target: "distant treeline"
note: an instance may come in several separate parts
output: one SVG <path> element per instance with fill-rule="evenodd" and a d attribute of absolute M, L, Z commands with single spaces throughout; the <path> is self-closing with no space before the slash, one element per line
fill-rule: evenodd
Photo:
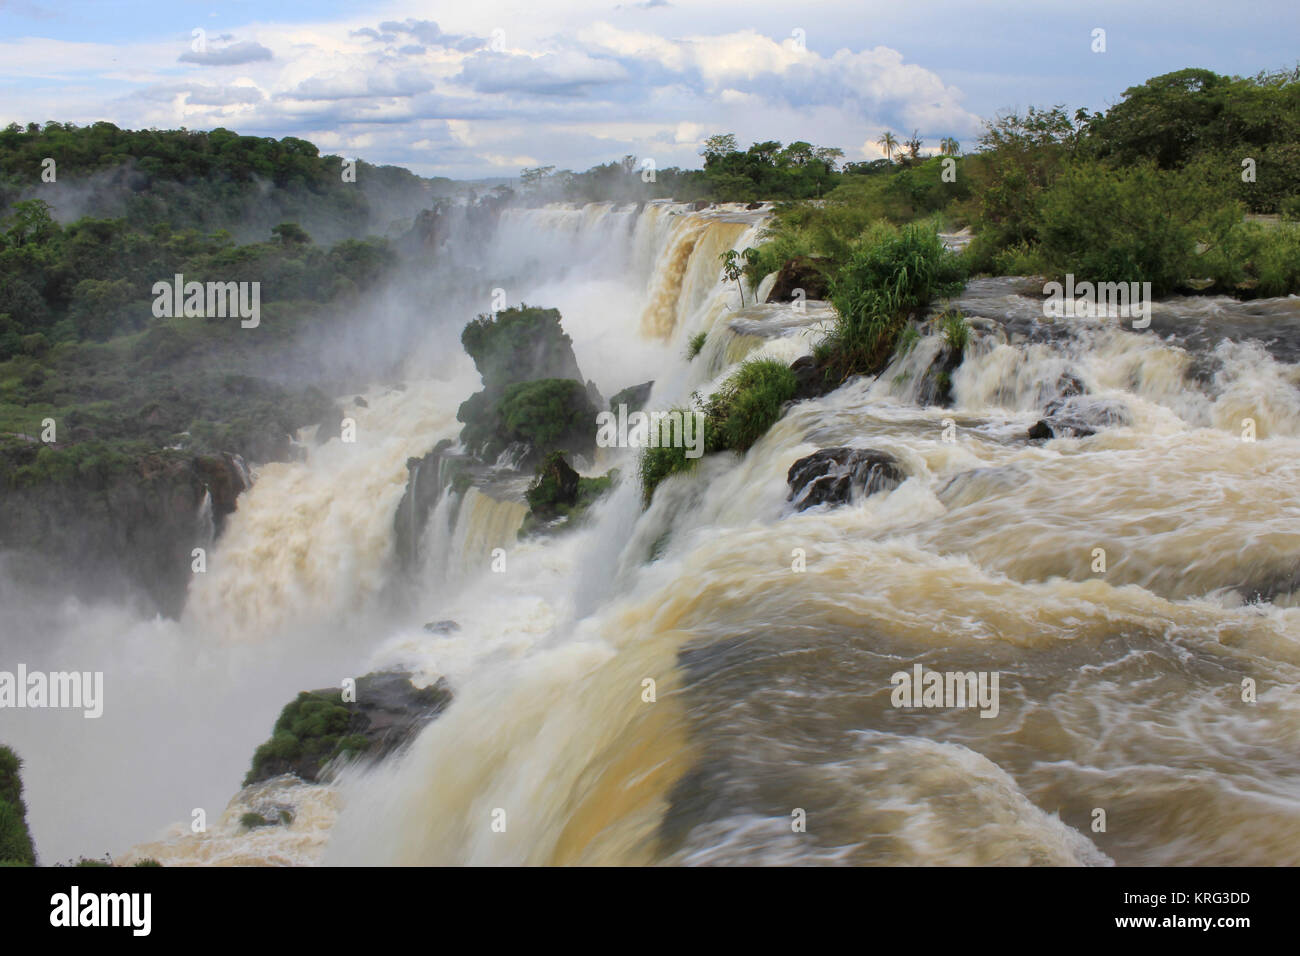
<path fill-rule="evenodd" d="M 964 154 L 948 140 L 944 156 L 924 157 L 914 136 L 892 159 L 846 166 L 821 203 L 783 203 L 762 245 L 745 256 L 752 282 L 800 257 L 828 281 L 846 264 L 879 220 L 900 224 L 930 217 L 949 228 L 968 227 L 975 233 L 966 260 L 970 273 L 1074 275 L 1093 281 L 1150 281 L 1157 295 L 1203 288 L 1238 295 L 1277 295 L 1300 291 L 1300 229 L 1287 223 L 1300 219 L 1300 70 L 1264 73 L 1252 78 L 1227 77 L 1196 68 L 1160 76 L 1125 91 L 1122 101 L 1101 114 L 1055 106 L 1005 113 L 989 121 L 972 151 Z M 1246 221 L 1246 213 L 1281 215 L 1281 224 Z M 881 148 L 897 149 L 899 144 L 887 133 Z"/>
<path fill-rule="evenodd" d="M 702 169 L 655 168 L 652 161 L 631 156 L 580 172 L 538 166 L 522 171 L 521 190 L 525 197 L 583 202 L 665 198 L 735 202 L 797 200 L 829 197 L 837 187 L 860 185 L 861 176 L 902 175 L 885 196 L 897 218 L 937 211 L 983 188 L 1032 194 L 1062 156 L 1103 161 L 1117 167 L 1149 163 L 1163 170 L 1181 169 L 1206 160 L 1222 163 L 1231 157 L 1239 174 L 1243 158 L 1254 161 L 1254 182 L 1238 182 L 1237 196 L 1252 212 L 1275 213 L 1300 194 L 1300 71 L 1265 72 L 1251 78 L 1223 76 L 1204 69 L 1186 69 L 1152 79 L 1125 92 L 1120 104 L 1102 113 L 1069 112 L 1062 106 L 1004 115 L 992 121 L 974 151 L 985 157 L 968 190 L 941 189 L 940 163 L 929 160 L 930 150 L 917 131 L 904 141 L 887 132 L 879 141 L 887 159 L 842 163 L 843 151 L 799 141 L 788 144 L 768 140 L 740 149 L 733 134 L 716 134 L 704 142 Z M 961 145 L 948 136 L 932 143 L 942 156 L 960 157 Z"/>
<path fill-rule="evenodd" d="M 316 146 L 302 139 L 243 136 L 221 127 L 208 132 L 185 130 L 123 130 L 105 121 L 85 127 L 53 122 L 43 124 L 11 125 L 0 131 L 0 215 L 25 198 L 47 198 L 63 222 L 84 217 L 124 219 L 129 225 L 143 229 L 166 223 L 174 229 L 227 230 L 240 239 L 263 238 L 271 227 L 286 220 L 299 223 L 319 241 L 332 241 L 366 232 L 385 233 L 393 220 L 406 218 L 435 199 L 456 193 L 461 186 L 445 178 L 424 179 L 401 167 L 373 165 L 355 160 L 355 179 L 345 180 L 343 157 L 321 154 Z M 41 178 L 49 166 L 51 159 L 58 189 Z"/>

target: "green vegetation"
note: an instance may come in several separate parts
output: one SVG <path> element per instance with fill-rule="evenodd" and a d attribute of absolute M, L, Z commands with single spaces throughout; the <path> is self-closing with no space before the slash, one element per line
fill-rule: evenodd
<path fill-rule="evenodd" d="M 672 409 L 683 417 L 703 412 L 703 450 L 705 454 L 729 450 L 744 453 L 781 417 L 785 403 L 794 398 L 798 385 L 795 375 L 783 362 L 767 359 L 754 359 L 742 364 L 707 401 L 697 401 L 697 409 Z M 670 423 L 661 420 L 658 424 L 659 434 L 651 439 L 657 446 L 644 449 L 640 458 L 639 469 L 644 503 L 648 505 L 657 486 L 669 476 L 691 470 L 699 459 L 690 457 L 684 443 L 674 443 Z"/>
<path fill-rule="evenodd" d="M 144 233 L 163 223 L 176 230 L 231 230 L 252 239 L 284 220 L 301 223 L 325 242 L 356 235 L 358 222 L 382 233 L 391 220 L 409 215 L 410 208 L 424 208 L 433 197 L 450 195 L 456 188 L 449 179 L 425 180 L 400 167 L 377 167 L 358 160 L 353 183 L 343 180 L 343 158 L 321 154 L 314 144 L 291 136 L 280 139 L 239 135 L 229 130 L 124 130 L 104 121 L 81 128 L 69 123 L 11 124 L 0 132 L 0 214 L 35 189 L 46 157 L 57 159 L 57 181 L 82 187 L 85 217 L 121 220 Z"/>
<path fill-rule="evenodd" d="M 462 346 L 474 361 L 488 391 L 503 391 L 507 385 L 543 378 L 577 378 L 577 366 L 572 351 L 572 340 L 562 329 L 560 312 L 555 309 L 529 307 L 525 305 L 478 316 L 467 325 L 461 336 Z"/>
<path fill-rule="evenodd" d="M 959 144 L 943 140 L 939 156 L 924 158 L 916 135 L 902 145 L 892 133 L 881 138 L 889 159 L 845 164 L 821 204 L 780 204 L 760 246 L 743 254 L 751 286 L 794 259 L 805 258 L 833 281 L 879 220 L 900 224 L 928 217 L 948 228 L 970 226 L 976 235 L 966 254 L 969 273 L 1075 275 L 1077 281 L 1150 281 L 1155 294 L 1203 289 L 1237 295 L 1277 295 L 1300 290 L 1294 259 L 1298 230 L 1290 225 L 1271 230 L 1243 220 L 1243 212 L 1280 213 L 1285 220 L 1300 216 L 1300 68 L 1242 79 L 1191 68 L 1164 75 L 1126 90 L 1121 101 L 1105 113 L 1069 112 L 1062 106 L 1008 112 L 988 122 L 974 152 L 961 156 Z"/>
<path fill-rule="evenodd" d="M 964 353 L 970 341 L 971 331 L 969 324 L 960 312 L 953 311 L 946 313 L 940 317 L 943 336 L 948 347 L 957 353 Z M 903 334 L 905 338 L 909 331 L 917 335 L 915 326 L 909 324 Z"/>
<path fill-rule="evenodd" d="M 596 410 L 582 384 L 572 379 L 549 378 L 510 384 L 495 401 L 483 390 L 461 405 L 458 417 L 465 425 L 460 439 L 484 459 L 493 459 L 513 443 L 520 442 L 531 446 L 533 459 L 560 448 L 587 455 L 594 446 Z"/>
<path fill-rule="evenodd" d="M 549 454 L 537 468 L 533 482 L 525 494 L 530 510 L 519 532 L 519 537 L 527 537 L 558 519 L 564 519 L 561 527 L 570 528 L 579 524 L 592 504 L 611 489 L 618 476 L 616 469 L 596 478 L 583 477 L 571 468 L 563 452 L 556 451 Z"/>
<path fill-rule="evenodd" d="M 594 448 L 596 409 L 583 386 L 569 336 L 562 330 L 559 310 L 521 306 L 475 317 L 462 332 L 461 342 L 483 378 L 484 388 L 461 404 L 456 418 L 465 425 L 460 440 L 482 458 L 493 459 L 515 441 L 530 444 L 534 461 L 559 448 L 586 455 Z"/>
<path fill-rule="evenodd" d="M 243 785 L 280 773 L 295 772 L 304 779 L 314 780 L 324 766 L 336 757 L 364 752 L 370 744 L 363 735 L 351 733 L 353 721 L 352 711 L 338 700 L 320 693 L 301 692 L 294 701 L 285 706 L 276 722 L 271 739 L 257 748 Z"/>
<path fill-rule="evenodd" d="M 694 468 L 699 459 L 687 457 L 687 449 L 683 446 L 674 446 L 669 441 L 668 427 L 661 421 L 659 443 L 656 447 L 650 447 L 643 450 L 639 460 L 639 476 L 642 488 L 643 505 L 648 506 L 658 485 L 664 480 L 672 475 L 687 472 Z M 684 416 L 693 414 L 695 410 L 679 408 L 670 409 Z M 709 425 L 706 419 L 706 430 Z"/>
<path fill-rule="evenodd" d="M 524 169 L 520 178 L 525 197 L 540 201 L 563 200 L 582 202 L 664 198 L 688 201 L 750 202 L 754 201 L 814 199 L 824 196 L 840 178 L 836 168 L 843 151 L 799 141 L 785 145 L 776 141 L 758 142 L 741 151 L 733 134 L 720 134 L 707 138 L 701 153 L 705 162 L 701 170 L 685 170 L 675 167 L 653 170 L 653 180 L 649 179 L 647 166 L 633 155 L 578 173 L 549 166 Z"/>
<path fill-rule="evenodd" d="M 14 865 L 35 865 L 36 857 L 26 819 L 26 806 L 22 798 L 21 760 L 8 746 L 0 746 L 0 863 Z"/>
<path fill-rule="evenodd" d="M 742 452 L 746 451 L 779 419 L 784 403 L 793 398 L 798 386 L 795 376 L 786 364 L 775 360 L 752 360 L 744 363 L 708 401 L 706 422 L 712 422 L 719 447 Z M 706 437 L 710 430 L 706 424 Z"/>
<path fill-rule="evenodd" d="M 692 360 L 700 354 L 707 339 L 709 333 L 702 331 L 692 335 L 688 340 L 687 359 Z"/>
<path fill-rule="evenodd" d="M 881 221 L 863 236 L 831 281 L 831 300 L 838 314 L 834 328 L 818 346 L 814 355 L 827 381 L 838 384 L 852 375 L 877 373 L 888 363 L 909 320 L 925 309 L 933 300 L 956 293 L 964 282 L 964 267 L 959 257 L 945 248 L 933 226 L 913 224 L 897 228 Z"/>
<path fill-rule="evenodd" d="M 719 256 L 722 263 L 722 282 L 735 282 L 739 293 L 742 309 L 744 305 L 744 290 L 740 280 L 744 273 L 741 257 L 735 249 L 725 251 Z"/>

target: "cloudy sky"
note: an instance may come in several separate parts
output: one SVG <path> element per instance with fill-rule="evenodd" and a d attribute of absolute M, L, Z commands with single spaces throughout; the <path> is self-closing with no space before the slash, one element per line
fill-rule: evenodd
<path fill-rule="evenodd" d="M 932 145 L 945 135 L 973 145 L 982 119 L 1004 108 L 1056 104 L 1102 108 L 1148 77 L 1192 65 L 1240 75 L 1297 64 L 1300 6 L 1295 0 L 1124 2 L 1040 0 L 788 2 L 719 0 L 376 2 L 248 0 L 220 3 L 179 0 L 0 0 L 0 123 L 55 120 L 87 123 L 105 119 L 124 127 L 229 128 L 252 135 L 300 136 L 331 152 L 457 178 L 516 175 L 523 165 L 581 169 L 631 153 L 668 165 L 696 166 L 703 137 L 733 131 L 741 142 L 802 139 L 843 149 L 848 159 L 877 158 L 880 131 L 918 132 Z M 1105 53 L 1092 51 L 1097 28 L 1105 30 Z"/>

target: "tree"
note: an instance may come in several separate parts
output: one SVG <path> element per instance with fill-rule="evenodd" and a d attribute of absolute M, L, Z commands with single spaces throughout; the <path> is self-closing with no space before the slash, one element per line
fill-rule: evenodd
<path fill-rule="evenodd" d="M 923 145 L 922 141 L 919 137 L 919 131 L 914 129 L 912 137 L 905 142 L 909 159 L 913 161 L 918 161 L 920 157 L 920 151 Z"/>
<path fill-rule="evenodd" d="M 710 136 L 705 140 L 701 155 L 705 157 L 706 166 L 724 156 L 738 151 L 737 141 L 734 134 L 728 133 L 726 134 L 715 134 Z"/>
<path fill-rule="evenodd" d="M 940 153 L 945 156 L 956 156 L 960 155 L 960 144 L 954 137 L 944 137 L 940 142 Z"/>
<path fill-rule="evenodd" d="M 877 142 L 885 152 L 887 160 L 892 160 L 893 152 L 898 149 L 898 141 L 891 131 L 885 131 Z"/>
<path fill-rule="evenodd" d="M 744 302 L 743 287 L 740 280 L 744 272 L 743 267 L 740 263 L 737 252 L 733 249 L 721 254 L 719 258 L 723 263 L 723 282 L 735 281 L 740 292 L 741 306 L 744 309 Z"/>
<path fill-rule="evenodd" d="M 296 223 L 290 222 L 284 222 L 272 228 L 271 232 L 284 246 L 311 244 L 311 237 L 303 228 Z"/>
<path fill-rule="evenodd" d="M 543 181 L 553 173 L 556 168 L 552 165 L 547 166 L 526 168 L 522 169 L 520 177 L 522 187 L 530 190 L 539 187 Z"/>

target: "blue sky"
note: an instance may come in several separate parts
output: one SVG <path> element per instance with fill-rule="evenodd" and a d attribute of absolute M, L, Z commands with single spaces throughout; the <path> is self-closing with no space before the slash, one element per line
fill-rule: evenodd
<path fill-rule="evenodd" d="M 1251 3 L 1019 0 L 880 2 L 696 2 L 685 0 L 416 3 L 262 2 L 0 0 L 0 122 L 108 120 L 124 127 L 227 127 L 247 134 L 304 137 L 329 152 L 407 166 L 422 174 L 467 177 L 515 175 L 522 166 L 549 164 L 578 170 L 631 153 L 663 165 L 697 166 L 700 141 L 713 132 L 734 132 L 743 145 L 758 139 L 802 140 L 843 148 L 848 159 L 876 158 L 879 133 L 918 131 L 931 147 L 946 135 L 972 145 L 983 119 L 1004 108 L 1056 104 L 1104 109 L 1132 84 L 1189 65 L 1235 74 L 1292 66 L 1300 59 L 1300 3 L 1260 0 Z M 1095 28 L 1105 29 L 1106 52 L 1092 52 Z"/>

